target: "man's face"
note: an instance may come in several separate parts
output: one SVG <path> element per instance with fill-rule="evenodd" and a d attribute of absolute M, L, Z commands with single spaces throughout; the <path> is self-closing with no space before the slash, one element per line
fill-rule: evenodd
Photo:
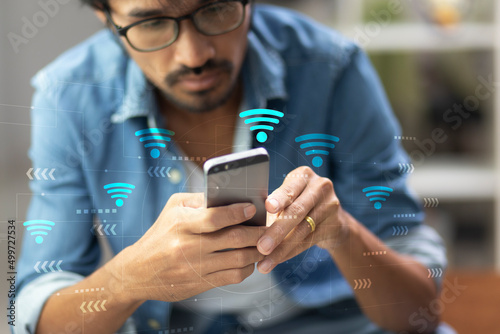
<path fill-rule="evenodd" d="M 156 86 L 168 102 L 179 108 L 194 112 L 210 111 L 222 105 L 231 97 L 237 82 L 246 51 L 247 41 L 247 34 L 250 23 L 250 5 L 246 5 L 245 18 L 241 26 L 230 32 L 215 36 L 206 36 L 197 31 L 191 20 L 182 20 L 179 26 L 179 36 L 173 44 L 161 50 L 150 52 L 140 52 L 132 48 L 123 37 L 123 43 L 127 51 L 143 71 L 148 79 Z M 179 17 L 189 14 L 204 5 L 216 1 L 210 0 L 111 0 L 110 5 L 112 18 L 115 24 L 123 27 L 146 18 L 160 16 Z"/>

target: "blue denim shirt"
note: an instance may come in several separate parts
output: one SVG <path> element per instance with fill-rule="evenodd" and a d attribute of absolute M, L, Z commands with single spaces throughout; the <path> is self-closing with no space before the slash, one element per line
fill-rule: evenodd
<path fill-rule="evenodd" d="M 54 180 L 32 180 L 31 185 L 33 196 L 26 220 L 47 220 L 56 223 L 39 245 L 28 231 L 24 237 L 22 255 L 18 263 L 18 292 L 39 276 L 56 274 L 34 269 L 37 261 L 57 261 L 63 271 L 87 276 L 95 270 L 101 255 L 96 234 L 106 234 L 114 254 L 136 242 L 153 224 L 172 194 L 184 191 L 187 181 L 174 135 L 157 159 L 152 158 L 134 133 L 148 127 L 148 118 L 154 117 L 168 130 L 168 125 L 159 115 L 153 89 L 135 62 L 128 57 L 112 34 L 105 29 L 65 53 L 35 76 L 32 82 L 36 90 L 32 105 L 32 142 L 30 153 L 34 168 L 55 168 Z M 242 70 L 247 109 L 266 108 L 282 111 L 284 116 L 264 144 L 254 141 L 254 146 L 264 146 L 269 152 L 271 162 L 269 192 L 279 187 L 287 173 L 301 165 L 311 166 L 317 174 L 331 179 L 343 207 L 381 239 L 388 238 L 399 226 L 410 228 L 421 223 L 424 214 L 407 187 L 405 175 L 398 172 L 399 164 L 410 162 L 396 137 L 401 133 L 378 78 L 365 54 L 354 44 L 337 33 L 288 10 L 267 6 L 255 6 L 252 27 L 248 35 L 248 49 Z M 319 307 L 353 296 L 353 292 L 326 251 L 314 247 L 274 269 L 273 275 L 286 295 L 305 307 Z M 132 315 L 138 330 L 168 328 L 170 303 L 148 300 Z M 299 136 L 313 133 L 331 134 L 339 138 L 339 142 L 323 158 L 321 167 L 313 167 L 312 160 L 294 139 Z M 375 209 L 363 189 L 372 186 L 386 186 L 394 190 L 380 209 Z M 119 207 L 103 187 L 115 183 L 127 183 L 135 187 Z M 97 232 L 92 228 L 95 215 L 102 222 L 103 228 Z"/>

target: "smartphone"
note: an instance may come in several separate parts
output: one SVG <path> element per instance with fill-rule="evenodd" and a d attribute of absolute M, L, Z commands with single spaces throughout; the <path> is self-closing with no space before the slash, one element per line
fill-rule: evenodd
<path fill-rule="evenodd" d="M 256 207 L 256 213 L 253 218 L 243 224 L 245 225 L 266 226 L 266 216 L 265 201 L 268 195 L 269 171 L 269 156 L 267 151 L 263 148 L 257 148 L 246 151 L 235 153 L 214 158 L 207 160 L 204 164 L 205 190 L 205 201 L 206 207 L 215 207 L 228 205 L 236 203 L 253 203 Z"/>

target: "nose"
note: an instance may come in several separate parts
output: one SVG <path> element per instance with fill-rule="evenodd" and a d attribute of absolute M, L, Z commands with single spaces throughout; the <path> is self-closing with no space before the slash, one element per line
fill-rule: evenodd
<path fill-rule="evenodd" d="M 210 38 L 198 32 L 190 20 L 185 20 L 180 23 L 179 30 L 179 35 L 173 46 L 175 45 L 175 59 L 176 63 L 185 65 L 186 67 L 193 68 L 201 67 L 210 59 L 214 58 L 216 53 L 215 46 L 211 43 Z"/>

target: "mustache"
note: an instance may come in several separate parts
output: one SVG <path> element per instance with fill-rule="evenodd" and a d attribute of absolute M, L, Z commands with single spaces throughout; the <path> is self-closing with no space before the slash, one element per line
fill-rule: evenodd
<path fill-rule="evenodd" d="M 167 75 L 165 79 L 166 83 L 170 86 L 173 86 L 181 80 L 183 76 L 193 75 L 199 75 L 206 71 L 214 70 L 229 73 L 233 71 L 234 66 L 230 61 L 226 60 L 217 60 L 209 59 L 203 66 L 194 68 L 183 66 L 179 69 Z"/>

